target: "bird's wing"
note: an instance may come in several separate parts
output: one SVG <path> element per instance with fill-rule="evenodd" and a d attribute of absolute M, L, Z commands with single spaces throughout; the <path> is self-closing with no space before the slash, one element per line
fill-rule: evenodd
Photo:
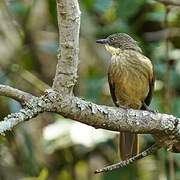
<path fill-rule="evenodd" d="M 150 87 L 148 95 L 145 100 L 146 105 L 149 105 L 151 101 L 154 88 L 154 82 L 155 80 L 154 75 L 152 79 L 149 83 L 149 89 Z"/>
<path fill-rule="evenodd" d="M 117 99 L 115 95 L 115 84 L 112 79 L 110 75 L 110 72 L 108 72 L 108 79 L 110 90 L 111 96 L 114 103 L 118 108 Z"/>
<path fill-rule="evenodd" d="M 148 106 L 149 106 L 152 99 L 152 96 L 154 89 L 155 75 L 153 70 L 153 74 L 149 80 L 149 91 L 147 96 L 145 100 L 144 99 L 144 103 Z M 146 110 L 146 106 L 145 108 L 144 105 L 140 108 L 143 110 Z"/>

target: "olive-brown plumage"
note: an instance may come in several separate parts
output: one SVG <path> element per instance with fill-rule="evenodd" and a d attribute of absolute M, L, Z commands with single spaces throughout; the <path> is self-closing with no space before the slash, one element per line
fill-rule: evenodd
<path fill-rule="evenodd" d="M 148 58 L 141 54 L 141 50 L 136 41 L 128 35 L 124 33 L 118 33 L 112 35 L 105 39 L 97 40 L 97 43 L 105 44 L 106 48 L 112 55 L 108 71 L 108 78 L 110 89 L 111 94 L 113 101 L 116 106 L 121 107 L 137 109 L 146 109 L 146 105 L 148 106 L 151 100 L 154 84 L 154 80 L 153 67 L 151 62 Z M 138 138 L 137 134 L 135 134 L 124 132 L 120 132 L 120 155 L 122 160 L 130 158 L 138 153 Z"/>

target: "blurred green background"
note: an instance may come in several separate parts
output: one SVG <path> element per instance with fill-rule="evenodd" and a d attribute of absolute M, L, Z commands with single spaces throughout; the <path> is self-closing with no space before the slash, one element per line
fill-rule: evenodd
<path fill-rule="evenodd" d="M 30 121 L 22 123 L 12 131 L 0 137 L 0 180 L 47 180 L 116 180 L 120 179 L 125 180 L 153 180 L 180 179 L 180 156 L 177 154 L 172 154 L 163 149 L 157 153 L 148 157 L 125 168 L 108 173 L 95 175 L 94 170 L 108 164 L 119 161 L 117 144 L 118 140 L 118 133 L 111 132 L 103 130 L 98 130 L 62 117 L 55 114 L 45 113 Z M 166 7 L 162 4 L 151 0 L 79 0 L 81 11 L 80 54 L 79 73 L 78 83 L 75 88 L 75 94 L 86 99 L 99 104 L 113 105 L 110 95 L 107 80 L 107 69 L 110 56 L 104 48 L 94 43 L 96 39 L 106 37 L 111 34 L 117 32 L 125 32 L 129 34 L 139 42 L 144 54 L 152 60 L 155 68 L 156 80 L 155 90 L 151 106 L 151 108 L 160 112 L 165 112 L 180 117 L 180 7 Z M 45 89 L 52 85 L 57 60 L 58 42 L 58 31 L 56 13 L 56 0 L 0 0 L 0 83 L 9 85 L 30 92 L 35 95 L 41 95 Z M 20 105 L 12 99 L 0 97 L 0 115 L 1 121 L 8 113 L 20 110 Z M 149 135 L 140 135 L 141 150 L 153 143 L 153 138 Z"/>

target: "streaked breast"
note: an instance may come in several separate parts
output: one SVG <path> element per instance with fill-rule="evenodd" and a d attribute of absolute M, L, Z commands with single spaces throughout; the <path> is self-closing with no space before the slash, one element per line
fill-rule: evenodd
<path fill-rule="evenodd" d="M 145 57 L 139 53 L 133 52 L 130 51 L 130 53 L 126 51 L 125 53 L 122 53 L 115 55 L 112 56 L 111 61 L 109 68 L 109 75 L 110 80 L 114 83 L 115 87 L 115 94 L 119 105 L 121 105 L 129 107 L 138 109 L 142 106 L 142 102 L 144 101 L 148 94 L 149 90 L 149 81 L 151 77 L 152 73 L 152 65 L 149 59 Z"/>

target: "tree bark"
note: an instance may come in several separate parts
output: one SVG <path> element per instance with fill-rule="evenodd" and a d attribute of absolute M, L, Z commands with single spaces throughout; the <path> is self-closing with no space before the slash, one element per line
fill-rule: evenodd
<path fill-rule="evenodd" d="M 77 0 L 57 0 L 57 14 L 58 18 L 59 34 L 59 50 L 57 67 L 56 69 L 56 73 L 53 84 L 53 88 L 60 92 L 64 94 L 68 94 L 72 95 L 74 85 L 75 85 L 77 77 L 77 73 L 79 49 L 79 40 L 80 18 L 80 12 L 78 2 Z"/>

